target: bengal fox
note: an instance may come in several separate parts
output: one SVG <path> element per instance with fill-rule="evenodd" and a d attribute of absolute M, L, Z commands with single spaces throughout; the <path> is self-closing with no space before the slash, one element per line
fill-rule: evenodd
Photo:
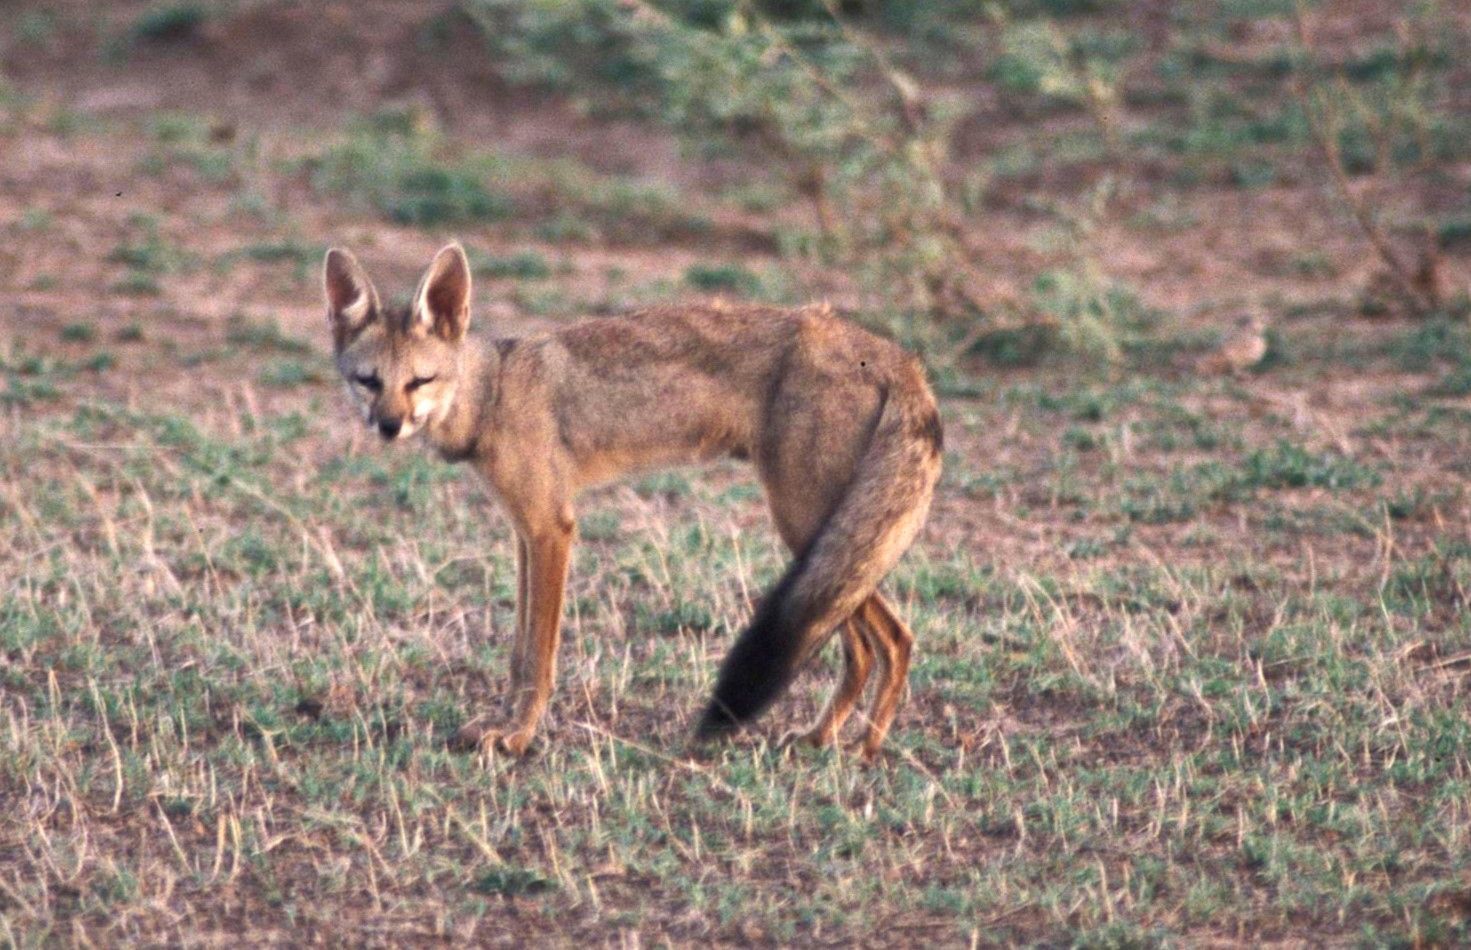
<path fill-rule="evenodd" d="M 472 272 L 461 245 L 451 243 L 436 255 L 406 307 L 385 307 L 359 262 L 346 250 L 330 249 L 324 262 L 324 285 L 337 364 L 367 424 L 391 441 L 422 433 L 447 461 L 470 463 L 485 477 L 514 527 L 517 571 L 516 624 L 511 670 L 513 716 L 504 730 L 479 715 L 458 731 L 451 744 L 521 754 L 532 738 L 552 692 L 569 553 L 575 536 L 574 499 L 580 489 L 633 470 L 730 456 L 752 460 L 764 486 L 777 530 L 795 557 L 726 658 L 695 735 L 704 739 L 737 730 L 769 706 L 835 629 L 841 630 L 844 664 L 841 682 L 815 724 L 799 737 L 819 746 L 834 743 L 876 664 L 880 675 L 860 745 L 865 758 L 875 758 L 895 714 L 906 680 L 914 637 L 876 588 L 919 532 L 941 468 L 942 431 L 936 403 L 917 361 L 898 348 L 819 307 L 791 310 L 757 306 L 660 307 L 620 317 L 589 319 L 540 335 L 482 341 L 468 336 Z"/>

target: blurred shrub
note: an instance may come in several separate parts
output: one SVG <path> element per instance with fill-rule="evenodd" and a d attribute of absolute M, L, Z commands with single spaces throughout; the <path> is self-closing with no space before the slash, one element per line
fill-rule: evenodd
<path fill-rule="evenodd" d="M 347 140 L 333 147 L 313 162 L 313 184 L 321 190 L 337 193 L 369 205 L 397 224 L 434 226 L 509 218 L 514 206 L 508 197 L 486 187 L 485 180 L 499 177 L 493 163 L 458 161 L 442 153 L 439 139 L 435 134 L 377 117 L 359 125 Z"/>
<path fill-rule="evenodd" d="M 761 280 L 758 275 L 738 264 L 692 264 L 685 272 L 685 282 L 696 289 L 707 292 L 729 292 L 748 297 L 758 296 L 763 289 Z"/>
<path fill-rule="evenodd" d="M 492 278 L 508 278 L 528 280 L 544 279 L 553 273 L 552 267 L 545 257 L 534 251 L 524 251 L 504 256 L 492 255 L 472 249 L 470 255 L 473 273 L 477 276 Z"/>
<path fill-rule="evenodd" d="M 811 203 L 820 236 L 806 248 L 853 267 L 873 296 L 871 311 L 885 314 L 891 330 L 919 343 L 934 319 L 977 314 L 953 290 L 972 265 L 957 233 L 966 182 L 951 182 L 942 173 L 944 142 L 955 111 L 924 101 L 917 83 L 889 59 L 867 30 L 927 31 L 967 6 L 961 3 L 875 2 L 738 3 L 733 0 L 669 0 L 660 4 L 604 0 L 465 0 L 465 8 L 480 26 L 503 74 L 511 80 L 566 91 L 594 110 L 630 112 L 669 124 L 694 147 L 753 157 L 782 177 L 788 189 Z"/>
<path fill-rule="evenodd" d="M 192 38 L 210 14 L 202 4 L 194 2 L 180 2 L 156 5 L 142 13 L 132 25 L 128 35 L 135 41 L 174 42 Z"/>

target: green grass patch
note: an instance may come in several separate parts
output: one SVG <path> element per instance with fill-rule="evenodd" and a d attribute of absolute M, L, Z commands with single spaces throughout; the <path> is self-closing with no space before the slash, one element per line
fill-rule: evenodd
<path fill-rule="evenodd" d="M 693 264 L 685 270 L 684 280 L 692 288 L 705 292 L 728 292 L 747 297 L 758 297 L 763 291 L 762 281 L 755 273 L 738 264 Z"/>
<path fill-rule="evenodd" d="M 394 223 L 430 227 L 503 220 L 511 216 L 515 206 L 508 195 L 495 187 L 501 168 L 493 161 L 452 156 L 447 145 L 431 137 L 415 135 L 380 135 L 361 130 L 339 144 L 331 147 L 312 163 L 312 179 L 318 190 L 342 196 L 357 204 L 373 209 Z"/>
<path fill-rule="evenodd" d="M 540 280 L 553 276 L 553 267 L 545 256 L 535 251 L 524 251 L 505 255 L 495 255 L 472 252 L 471 257 L 472 268 L 475 275 L 495 279 Z"/>
<path fill-rule="evenodd" d="M 129 37 L 134 41 L 143 41 L 160 43 L 177 42 L 193 38 L 209 16 L 209 12 L 203 4 L 192 2 L 159 3 L 140 14 L 129 29 Z"/>

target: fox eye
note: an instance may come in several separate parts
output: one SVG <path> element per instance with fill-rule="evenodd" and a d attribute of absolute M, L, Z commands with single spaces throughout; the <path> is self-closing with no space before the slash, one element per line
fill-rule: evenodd
<path fill-rule="evenodd" d="M 382 386 L 380 379 L 376 375 L 366 374 L 355 374 L 353 378 L 356 383 L 371 391 L 377 392 Z"/>
<path fill-rule="evenodd" d="M 437 376 L 432 374 L 431 375 L 420 377 L 416 376 L 407 384 L 406 388 L 411 391 L 419 388 L 435 380 Z"/>

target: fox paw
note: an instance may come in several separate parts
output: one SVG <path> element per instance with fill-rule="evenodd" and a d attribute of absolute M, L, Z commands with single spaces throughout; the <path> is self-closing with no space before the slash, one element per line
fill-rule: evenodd
<path fill-rule="evenodd" d="M 872 765 L 878 761 L 881 751 L 881 740 L 877 743 L 872 741 L 867 735 L 855 738 L 844 744 L 844 750 L 848 753 L 859 757 L 867 764 Z"/>
<path fill-rule="evenodd" d="M 778 747 L 785 749 L 799 744 L 803 744 L 819 749 L 833 746 L 836 737 L 817 728 L 805 730 L 795 730 L 785 733 L 778 741 Z"/>
<path fill-rule="evenodd" d="M 492 753 L 497 752 L 516 757 L 523 755 L 530 744 L 534 734 L 532 729 L 521 729 L 508 732 L 493 728 L 475 719 L 460 728 L 450 739 L 448 744 L 451 751 L 467 753 L 477 752 Z"/>

